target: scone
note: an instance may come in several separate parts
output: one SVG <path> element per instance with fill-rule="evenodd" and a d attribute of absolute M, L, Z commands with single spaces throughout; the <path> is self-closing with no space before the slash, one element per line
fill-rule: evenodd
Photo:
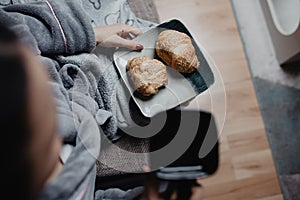
<path fill-rule="evenodd" d="M 163 85 L 167 85 L 168 81 L 166 68 L 164 64 L 160 61 L 156 59 L 149 59 L 149 58 L 145 56 L 140 56 L 142 57 L 137 57 L 132 59 L 128 61 L 126 68 L 128 72 L 127 72 L 131 79 L 137 91 L 141 94 L 145 96 L 149 96 L 157 93 L 159 90 Z"/>
<path fill-rule="evenodd" d="M 158 56 L 169 66 L 180 72 L 185 73 L 190 73 L 199 67 L 200 64 L 196 55 L 195 50 L 190 37 L 186 34 L 175 30 L 165 30 L 160 33 L 157 39 L 155 49 Z"/>

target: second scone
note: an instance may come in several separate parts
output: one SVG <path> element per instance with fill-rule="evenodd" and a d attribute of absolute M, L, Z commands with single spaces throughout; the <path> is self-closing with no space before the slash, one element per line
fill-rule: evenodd
<path fill-rule="evenodd" d="M 199 62 L 195 52 L 195 49 L 192 43 L 191 39 L 187 34 L 174 30 L 165 30 L 160 33 L 157 39 L 155 49 L 158 56 L 169 66 L 180 72 L 185 73 L 190 73 L 199 67 Z"/>
<path fill-rule="evenodd" d="M 164 85 L 167 85 L 168 81 L 166 68 L 164 64 L 158 60 L 154 59 L 149 59 L 149 58 L 145 56 L 140 56 L 142 57 L 137 57 L 132 59 L 128 61 L 126 68 L 131 79 L 135 87 L 138 92 L 145 96 L 149 96 L 155 94 L 160 90 L 158 89 Z"/>

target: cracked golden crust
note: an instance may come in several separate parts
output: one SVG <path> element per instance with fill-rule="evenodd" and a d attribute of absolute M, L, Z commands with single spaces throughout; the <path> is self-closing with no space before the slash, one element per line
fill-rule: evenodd
<path fill-rule="evenodd" d="M 169 66 L 180 72 L 185 73 L 190 73 L 199 67 L 200 64 L 196 55 L 195 50 L 190 37 L 184 33 L 174 30 L 165 30 L 160 33 L 157 39 L 155 49 L 158 56 Z"/>
<path fill-rule="evenodd" d="M 142 57 L 137 57 L 132 59 L 128 61 L 126 68 L 128 72 L 127 72 L 133 83 L 137 91 L 141 94 L 145 96 L 149 96 L 157 93 L 162 86 L 167 84 L 168 82 L 167 73 L 166 68 L 164 64 L 158 60 L 154 59 L 149 59 L 149 58 L 145 56 L 140 56 Z"/>

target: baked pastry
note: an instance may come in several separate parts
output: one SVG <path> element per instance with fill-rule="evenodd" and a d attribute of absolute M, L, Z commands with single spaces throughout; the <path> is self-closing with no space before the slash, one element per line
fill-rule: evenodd
<path fill-rule="evenodd" d="M 149 58 L 145 56 L 140 56 L 142 57 L 137 57 L 132 59 L 128 61 L 126 68 L 131 79 L 137 91 L 141 94 L 145 96 L 149 96 L 157 93 L 162 86 L 167 84 L 168 82 L 166 67 L 162 62 L 156 59 L 149 59 Z"/>
<path fill-rule="evenodd" d="M 190 73 L 199 67 L 200 64 L 196 55 L 195 50 L 190 37 L 186 34 L 175 30 L 165 30 L 160 33 L 157 39 L 155 49 L 158 56 L 169 66 L 180 72 L 185 73 Z"/>

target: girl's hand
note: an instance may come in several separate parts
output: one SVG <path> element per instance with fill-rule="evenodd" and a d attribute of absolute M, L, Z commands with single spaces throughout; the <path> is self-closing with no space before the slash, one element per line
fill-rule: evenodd
<path fill-rule="evenodd" d="M 143 45 L 142 45 L 137 42 L 131 39 L 141 34 L 142 32 L 137 28 L 123 24 L 112 24 L 114 25 L 110 25 L 98 27 L 94 28 L 95 35 L 97 44 L 98 45 L 106 47 L 124 47 L 133 50 L 141 51 L 143 49 Z"/>

